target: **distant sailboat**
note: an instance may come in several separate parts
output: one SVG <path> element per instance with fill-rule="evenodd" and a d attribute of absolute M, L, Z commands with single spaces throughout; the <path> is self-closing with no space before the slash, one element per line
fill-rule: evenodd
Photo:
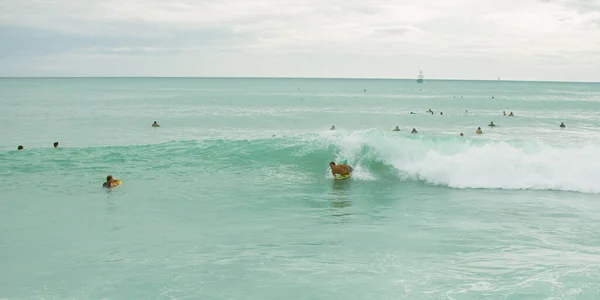
<path fill-rule="evenodd" d="M 424 76 L 422 71 L 421 70 L 418 76 L 417 82 L 419 83 L 423 83 L 424 81 Z"/>

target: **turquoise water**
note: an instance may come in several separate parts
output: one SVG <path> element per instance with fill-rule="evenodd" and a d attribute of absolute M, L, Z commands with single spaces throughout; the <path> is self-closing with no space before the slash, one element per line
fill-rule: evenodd
<path fill-rule="evenodd" d="M 0 79 L 0 177 L 4 185 L 0 191 L 0 299 L 600 299 L 600 114 L 600 84 L 484 81 L 429 81 L 420 85 L 411 80 L 253 79 Z M 327 163 L 345 159 L 355 168 L 353 179 L 333 182 Z M 123 180 L 123 185 L 110 191 L 100 187 L 108 174 Z M 501 111 L 514 112 L 515 117 L 503 117 Z M 51 148 L 54 141 L 60 141 L 59 149 Z M 484 135 L 473 134 L 480 125 Z M 149 126 L 156 119 L 162 127 Z M 424 113 L 430 107 L 436 115 Z M 415 127 L 420 134 L 408 134 Z M 492 120 L 498 127 L 486 126 Z M 390 132 L 397 125 L 402 131 Z"/>

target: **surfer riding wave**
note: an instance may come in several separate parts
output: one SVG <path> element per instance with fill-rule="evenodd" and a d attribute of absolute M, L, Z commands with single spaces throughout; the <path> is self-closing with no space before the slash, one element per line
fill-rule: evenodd
<path fill-rule="evenodd" d="M 330 162 L 329 165 L 333 176 L 335 179 L 339 178 L 335 175 L 340 175 L 340 177 L 350 177 L 353 170 L 353 168 L 344 163 L 338 164 L 334 162 Z"/>

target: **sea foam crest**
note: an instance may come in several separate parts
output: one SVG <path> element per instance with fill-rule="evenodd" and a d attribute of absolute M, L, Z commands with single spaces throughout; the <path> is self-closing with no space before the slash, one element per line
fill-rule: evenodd
<path fill-rule="evenodd" d="M 456 137 L 442 138 L 430 138 L 400 134 L 396 135 L 371 131 L 323 135 L 319 136 L 338 148 L 338 158 L 346 158 L 370 177 L 372 172 L 367 171 L 369 163 L 376 161 L 394 167 L 400 177 L 425 181 L 429 183 L 457 188 L 488 188 L 574 191 L 588 193 L 600 193 L 600 146 L 596 144 L 568 147 L 553 146 L 536 143 L 525 143 L 518 145 L 497 141 L 474 140 Z"/>

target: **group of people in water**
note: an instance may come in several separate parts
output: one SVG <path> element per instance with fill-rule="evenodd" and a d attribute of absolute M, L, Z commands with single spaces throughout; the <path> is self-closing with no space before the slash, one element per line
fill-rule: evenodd
<path fill-rule="evenodd" d="M 59 144 L 59 142 L 54 142 L 53 145 L 54 148 L 58 148 Z M 17 150 L 24 150 L 24 147 L 21 145 L 20 144 L 17 148 Z"/>
<path fill-rule="evenodd" d="M 507 115 L 506 111 L 503 111 L 503 116 L 508 116 L 513 117 L 515 116 L 513 112 L 512 111 Z M 475 133 L 479 135 L 483 134 L 481 127 L 478 127 Z M 390 131 L 398 132 L 401 131 L 401 130 L 398 125 L 395 128 Z M 488 126 L 491 128 L 496 127 L 496 126 L 492 120 Z M 416 134 L 419 132 L 415 129 L 417 128 L 412 128 L 411 133 L 412 134 Z M 433 115 L 434 113 L 435 112 L 430 109 L 429 109 L 425 112 Z M 566 128 L 566 126 L 563 121 L 559 126 L 561 128 Z M 331 131 L 336 130 L 336 128 L 334 124 L 330 129 Z M 458 135 L 462 137 L 465 135 L 462 133 Z M 411 115 L 416 113 L 414 112 L 410 112 Z M 444 115 L 443 112 L 440 112 L 440 115 Z M 468 113 L 467 109 L 464 113 Z"/>
<path fill-rule="evenodd" d="M 354 169 L 345 162 L 337 164 L 334 162 L 330 162 L 329 165 L 333 178 L 340 178 L 337 176 L 346 177 L 350 177 L 353 170 Z M 103 183 L 103 188 L 113 188 L 121 184 L 122 182 L 121 180 L 113 178 L 112 174 L 106 177 L 106 182 Z M 155 128 L 160 127 L 157 121 L 154 121 L 151 126 Z M 477 134 L 484 134 L 479 126 L 475 132 Z M 59 142 L 54 142 L 53 145 L 54 149 L 59 147 Z M 418 134 L 416 128 L 412 128 L 411 134 Z M 392 131 L 398 132 L 401 131 L 397 125 Z M 25 148 L 20 144 L 16 150 L 22 150 Z M 491 127 L 496 127 L 492 120 L 488 126 Z M 559 128 L 565 128 L 566 126 L 562 121 Z M 331 126 L 330 130 L 336 130 L 335 124 Z M 430 109 L 426 112 L 433 114 L 435 113 Z M 514 116 L 513 112 L 510 112 L 509 116 Z M 507 116 L 506 112 L 504 110 L 503 115 Z M 460 133 L 461 138 L 465 134 Z M 441 111 L 439 115 L 444 115 Z M 411 114 L 415 114 L 413 111 Z"/>
<path fill-rule="evenodd" d="M 112 175 L 108 175 L 106 179 L 106 183 L 105 181 L 102 186 L 105 188 L 112 188 L 117 186 L 121 184 L 122 181 L 118 179 L 114 179 Z M 59 142 L 54 142 L 53 145 L 54 149 L 59 147 Z M 156 120 L 152 125 L 152 127 L 160 127 Z M 24 149 L 23 145 L 19 145 L 16 149 L 20 151 Z"/>

